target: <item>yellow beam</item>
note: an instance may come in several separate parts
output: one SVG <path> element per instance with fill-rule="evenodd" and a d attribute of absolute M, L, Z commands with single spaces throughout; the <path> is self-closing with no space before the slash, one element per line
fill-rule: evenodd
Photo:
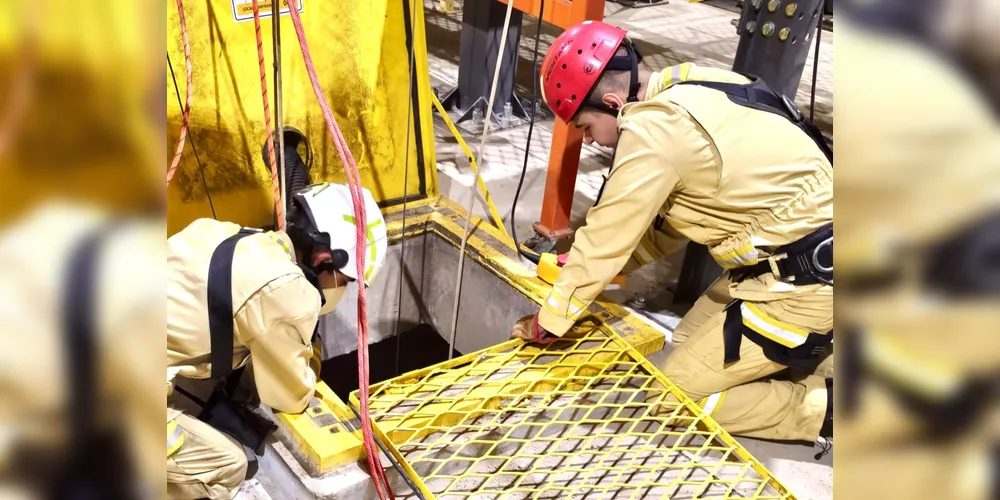
<path fill-rule="evenodd" d="M 463 150 L 467 158 L 474 173 L 478 174 L 479 170 L 476 158 L 439 100 L 436 95 L 431 93 L 432 101 L 438 112 Z M 476 175 L 481 190 L 491 216 L 496 226 L 505 237 L 509 237 L 502 220 L 497 211 L 484 181 L 481 175 Z"/>
<path fill-rule="evenodd" d="M 278 420 L 284 424 L 307 460 L 310 473 L 322 474 L 351 463 L 357 462 L 365 456 L 360 431 L 353 431 L 357 426 L 349 426 L 344 424 L 355 419 L 354 414 L 324 382 L 320 381 L 317 385 L 315 398 L 306 411 L 300 414 L 275 413 Z"/>

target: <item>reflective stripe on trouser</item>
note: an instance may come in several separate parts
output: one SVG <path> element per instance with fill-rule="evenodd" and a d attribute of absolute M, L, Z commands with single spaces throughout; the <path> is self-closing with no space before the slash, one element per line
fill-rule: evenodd
<path fill-rule="evenodd" d="M 766 357 L 770 360 L 786 367 L 805 368 L 811 372 L 815 370 L 832 339 L 832 332 L 824 333 L 813 332 L 773 317 L 765 313 L 757 304 L 736 300 L 727 308 L 723 333 L 724 339 L 724 363 L 730 364 L 740 360 L 740 350 L 745 338 L 761 347 Z M 832 316 L 832 306 L 825 311 L 828 318 Z"/>
<path fill-rule="evenodd" d="M 740 301 L 739 306 L 743 325 L 758 333 L 768 339 L 785 347 L 792 348 L 802 345 L 805 341 L 809 334 L 808 330 L 777 320 L 769 316 L 753 303 Z"/>
<path fill-rule="evenodd" d="M 246 475 L 247 459 L 242 446 L 209 425 L 189 415 L 181 414 L 175 420 L 184 431 L 184 445 L 174 454 L 167 458 L 166 470 L 168 498 L 176 500 L 213 499 L 231 499 L 238 491 Z"/>
<path fill-rule="evenodd" d="M 723 330 L 727 311 L 719 311 L 705 321 L 660 364 L 659 369 L 689 396 L 696 401 L 726 390 L 725 404 L 716 404 L 712 417 L 732 434 L 769 439 L 798 440 L 815 441 L 822 426 L 826 410 L 826 391 L 824 378 L 810 374 L 799 379 L 756 381 L 785 369 L 784 365 L 771 361 L 756 343 L 748 341 L 741 342 L 738 361 L 726 365 L 723 361 L 725 348 Z"/>
<path fill-rule="evenodd" d="M 714 393 L 699 401 L 699 405 L 702 406 L 704 412 L 710 416 L 714 414 L 716 410 L 722 403 L 728 391 L 723 391 Z"/>
<path fill-rule="evenodd" d="M 180 426 L 176 420 L 174 420 L 167 423 L 167 457 L 171 456 L 179 450 L 184 443 L 184 429 Z"/>

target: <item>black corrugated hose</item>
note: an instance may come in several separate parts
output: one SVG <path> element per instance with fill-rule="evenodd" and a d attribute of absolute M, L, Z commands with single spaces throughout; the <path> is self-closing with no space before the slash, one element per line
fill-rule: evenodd
<path fill-rule="evenodd" d="M 284 127 L 284 174 L 287 181 L 284 191 L 285 200 L 290 200 L 292 194 L 312 184 L 310 173 L 313 157 L 310 143 L 301 131 L 293 127 Z M 301 142 L 305 147 L 306 159 L 302 158 L 297 149 Z M 266 165 L 267 161 L 266 141 L 262 148 L 261 153 Z"/>

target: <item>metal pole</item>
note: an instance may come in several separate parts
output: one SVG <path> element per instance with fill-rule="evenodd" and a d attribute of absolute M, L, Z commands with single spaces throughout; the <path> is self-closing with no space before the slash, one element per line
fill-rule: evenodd
<path fill-rule="evenodd" d="M 407 9 L 410 25 L 407 40 L 409 56 L 408 67 L 408 92 L 409 96 L 407 114 L 407 133 L 404 145 L 405 153 L 402 198 L 402 228 L 401 232 L 405 237 L 406 229 L 408 176 L 409 168 L 410 135 L 414 93 L 414 66 L 415 60 L 414 39 L 413 35 L 415 27 L 416 8 L 418 8 L 415 1 Z M 399 328 L 401 319 L 405 260 L 405 249 L 406 243 L 404 237 L 400 245 L 397 302 L 397 310 L 395 328 L 396 349 L 394 371 L 396 376 L 400 376 L 401 340 L 401 333 Z M 414 128 L 420 125 L 414 122 Z M 407 7 L 406 2 L 403 7 Z"/>
<path fill-rule="evenodd" d="M 284 158 L 284 147 L 283 120 L 281 66 L 280 23 L 280 17 L 281 13 L 280 2 L 275 1 L 272 10 L 272 37 L 275 97 L 274 109 L 277 138 L 276 160 L 279 172 L 282 196 L 283 213 L 286 220 L 280 222 L 283 228 L 287 222 L 287 185 Z"/>
<path fill-rule="evenodd" d="M 818 69 L 820 54 L 822 33 L 823 29 L 823 24 L 827 2 L 824 0 L 821 2 L 816 29 L 814 60 L 812 75 L 812 80 L 810 98 L 810 121 L 815 123 L 815 101 L 817 85 Z"/>
<path fill-rule="evenodd" d="M 453 358 L 457 336 L 458 317 L 462 287 L 463 270 L 466 253 L 466 248 L 470 230 L 470 225 L 478 192 L 478 185 L 481 173 L 485 166 L 483 161 L 486 143 L 489 134 L 497 88 L 501 71 L 501 66 L 513 9 L 513 1 L 508 1 L 493 78 L 485 115 L 484 128 L 480 140 L 477 156 L 477 163 L 481 166 L 476 171 L 470 188 L 472 192 L 465 216 L 466 218 L 460 247 L 459 260 L 456 276 L 455 295 L 452 320 L 452 330 L 449 344 L 448 361 Z"/>

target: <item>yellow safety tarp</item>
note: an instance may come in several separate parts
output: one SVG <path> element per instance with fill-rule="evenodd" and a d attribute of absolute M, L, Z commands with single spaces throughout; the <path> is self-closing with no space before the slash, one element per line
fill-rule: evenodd
<path fill-rule="evenodd" d="M 377 201 L 387 204 L 436 193 L 433 135 L 422 4 L 406 4 L 406 0 L 336 1 L 301 0 L 301 17 L 320 84 L 360 169 L 363 185 L 372 191 Z M 168 190 L 168 233 L 176 232 L 195 218 L 211 216 L 206 190 L 211 194 L 218 218 L 263 228 L 271 225 L 273 204 L 269 171 L 260 155 L 265 133 L 255 32 L 248 0 L 187 0 L 184 5 L 192 57 L 194 89 L 189 136 L 204 167 L 204 180 L 190 145 L 186 149 L 179 168 Z M 302 130 L 311 142 L 314 181 L 344 182 L 346 177 L 311 87 L 290 16 L 283 14 L 280 25 L 284 124 Z M 172 158 L 183 113 L 173 84 L 176 77 L 181 102 L 185 94 L 185 62 L 176 1 L 167 0 L 167 126 L 166 157 Z M 267 81 L 273 102 L 272 20 L 269 15 L 261 20 Z M 407 20 L 411 22 L 415 43 L 415 85 L 420 102 L 410 102 Z M 261 2 L 267 12 L 271 2 Z"/>

